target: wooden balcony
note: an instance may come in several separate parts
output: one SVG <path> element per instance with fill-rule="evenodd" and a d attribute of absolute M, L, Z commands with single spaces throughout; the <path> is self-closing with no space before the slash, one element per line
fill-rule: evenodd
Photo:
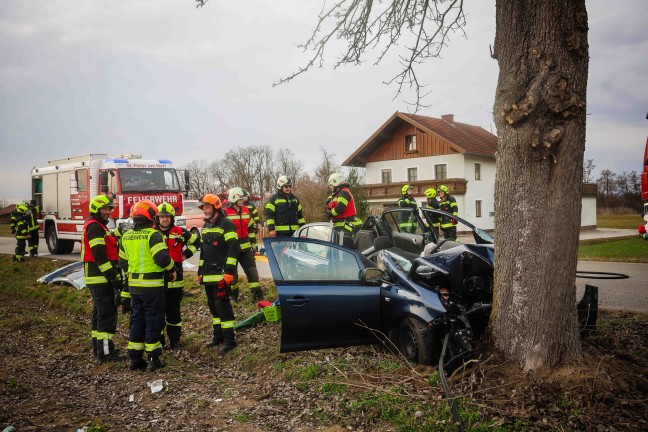
<path fill-rule="evenodd" d="M 402 187 L 407 184 L 411 186 L 415 197 L 422 197 L 427 189 L 431 187 L 437 189 L 439 185 L 446 185 L 449 189 L 450 195 L 465 195 L 467 180 L 459 178 L 452 178 L 454 179 L 430 180 L 411 182 L 398 182 L 386 184 L 368 184 L 363 186 L 369 200 L 378 199 L 399 199 L 402 195 Z"/>

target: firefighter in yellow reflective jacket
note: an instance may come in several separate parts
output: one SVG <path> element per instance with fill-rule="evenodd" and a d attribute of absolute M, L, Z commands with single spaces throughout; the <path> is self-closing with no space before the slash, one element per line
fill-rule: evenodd
<path fill-rule="evenodd" d="M 176 278 L 173 260 L 170 256 L 162 234 L 153 227 L 158 210 L 155 204 L 147 200 L 136 202 L 132 209 L 133 228 L 123 234 L 120 242 L 119 261 L 121 266 L 128 274 L 128 283 L 131 299 L 130 333 L 128 347 L 128 354 L 130 361 L 129 370 L 145 369 L 150 372 L 166 365 L 160 358 L 162 351 L 160 335 L 165 325 L 165 279 L 172 283 Z M 148 362 L 142 358 L 145 351 L 148 355 Z"/>
<path fill-rule="evenodd" d="M 183 227 L 175 226 L 175 210 L 171 204 L 164 202 L 158 206 L 157 225 L 165 240 L 170 255 L 174 262 L 176 277 L 176 281 L 168 282 L 165 295 L 166 332 L 170 341 L 167 347 L 162 334 L 162 341 L 164 348 L 175 349 L 179 348 L 182 329 L 181 306 L 184 290 L 183 261 L 193 256 L 200 244 L 200 238 Z"/>
<path fill-rule="evenodd" d="M 426 198 L 426 202 L 424 207 L 430 209 L 436 209 L 436 210 L 440 209 L 440 204 L 437 198 L 436 200 L 437 192 L 434 188 L 428 188 L 425 192 Z M 433 228 L 437 236 L 439 235 L 439 231 L 440 223 L 441 218 L 439 217 L 433 225 Z"/>
<path fill-rule="evenodd" d="M 40 216 L 40 207 L 37 205 L 35 200 L 31 200 L 29 204 L 29 215 L 28 238 L 29 250 L 30 256 L 34 257 L 38 256 L 39 236 L 39 230 L 38 219 Z"/>
<path fill-rule="evenodd" d="M 417 204 L 413 197 L 413 190 L 410 185 L 404 185 L 402 188 L 402 196 L 397 203 L 400 208 L 411 208 L 415 210 L 417 209 Z M 407 212 L 403 212 L 401 219 L 400 228 L 402 232 L 409 233 L 414 233 L 416 229 L 416 220 L 414 214 Z"/>
<path fill-rule="evenodd" d="M 235 226 L 223 213 L 221 200 L 215 194 L 207 194 L 201 198 L 199 207 L 203 210 L 205 217 L 205 223 L 202 229 L 202 244 L 199 263 L 198 278 L 199 282 L 205 286 L 209 309 L 212 315 L 213 337 L 209 347 L 214 347 L 222 344 L 220 351 L 222 356 L 237 346 L 234 330 L 235 318 L 230 299 L 231 291 L 230 287 L 237 269 L 237 258 L 240 252 L 239 242 Z"/>
<path fill-rule="evenodd" d="M 24 261 L 25 257 L 26 242 L 29 234 L 29 207 L 23 202 L 19 202 L 16 204 L 16 208 L 12 213 L 10 219 L 11 230 L 15 237 L 16 241 L 15 254 L 12 260 L 19 262 Z"/>
<path fill-rule="evenodd" d="M 333 224 L 333 229 L 344 233 L 353 236 L 360 228 L 362 221 L 356 214 L 356 210 L 354 198 L 349 190 L 349 185 L 344 177 L 341 173 L 332 173 L 328 179 L 328 184 L 332 194 L 327 198 L 328 216 L 332 218 Z"/>
<path fill-rule="evenodd" d="M 264 214 L 270 237 L 289 237 L 301 226 L 305 224 L 305 220 L 302 211 L 302 207 L 299 200 L 292 192 L 292 182 L 290 178 L 284 175 L 279 177 L 276 184 L 277 188 L 277 192 L 271 197 L 265 208 Z"/>
<path fill-rule="evenodd" d="M 440 210 L 444 211 L 458 217 L 458 206 L 454 197 L 450 196 L 448 187 L 444 185 L 440 185 L 438 190 Z M 443 232 L 445 239 L 450 239 L 457 240 L 457 228 L 456 230 L 457 220 L 448 216 L 443 216 L 441 219 L 441 229 Z"/>
<path fill-rule="evenodd" d="M 125 359 L 115 348 L 113 341 L 117 325 L 117 305 L 120 300 L 120 292 L 122 288 L 122 274 L 118 264 L 118 255 L 117 242 L 107 227 L 108 218 L 114 205 L 111 199 L 104 195 L 95 196 L 90 202 L 89 207 L 90 217 L 86 220 L 83 229 L 81 258 L 84 264 L 84 270 L 85 282 L 91 294 L 93 302 L 93 307 L 91 324 L 92 328 L 93 352 L 100 363 L 119 361 Z"/>
<path fill-rule="evenodd" d="M 263 295 L 260 287 L 259 276 L 254 254 L 249 238 L 249 229 L 254 226 L 254 222 L 248 209 L 244 204 L 244 193 L 242 189 L 238 187 L 230 188 L 228 199 L 228 206 L 224 208 L 225 215 L 232 221 L 236 229 L 238 239 L 240 248 L 240 252 L 237 258 L 238 262 L 243 269 L 246 275 L 252 299 L 256 302 L 263 299 Z M 231 288 L 232 295 L 231 297 L 234 301 L 238 301 L 239 292 L 238 281 L 238 272 L 235 272 Z"/>

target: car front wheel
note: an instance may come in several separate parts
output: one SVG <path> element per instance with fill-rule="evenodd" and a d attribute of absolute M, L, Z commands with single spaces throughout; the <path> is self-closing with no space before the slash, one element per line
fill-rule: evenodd
<path fill-rule="evenodd" d="M 440 355 L 440 345 L 439 340 L 436 336 L 426 325 L 422 320 L 412 317 L 408 317 L 401 322 L 398 333 L 398 345 L 401 353 L 408 361 L 422 365 L 437 365 Z"/>

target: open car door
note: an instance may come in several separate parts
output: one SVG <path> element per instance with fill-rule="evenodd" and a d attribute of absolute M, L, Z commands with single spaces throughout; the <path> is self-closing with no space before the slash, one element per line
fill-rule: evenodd
<path fill-rule="evenodd" d="M 338 347 L 373 343 L 377 339 L 369 329 L 380 329 L 380 284 L 363 284 L 361 273 L 365 265 L 359 253 L 339 245 L 313 239 L 290 237 L 264 239 L 271 270 L 279 296 L 282 317 L 281 352 Z"/>
<path fill-rule="evenodd" d="M 419 215 L 418 209 L 404 208 L 386 210 L 381 217 L 382 222 L 390 229 L 393 245 L 407 252 L 419 254 L 423 251 L 426 244 L 432 242 L 436 242 L 438 237 L 424 222 Z"/>

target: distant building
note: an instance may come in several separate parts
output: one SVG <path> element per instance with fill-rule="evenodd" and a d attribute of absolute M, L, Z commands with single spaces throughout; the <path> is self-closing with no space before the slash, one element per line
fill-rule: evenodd
<path fill-rule="evenodd" d="M 366 167 L 365 187 L 371 212 L 380 213 L 387 208 L 395 206 L 401 195 L 401 187 L 408 183 L 413 189 L 415 197 L 420 204 L 425 201 L 424 191 L 431 186 L 437 189 L 439 185 L 445 184 L 456 199 L 461 217 L 484 229 L 494 229 L 494 199 L 496 160 L 498 137 L 478 126 L 456 122 L 452 113 L 439 118 L 396 112 L 357 149 L 344 161 L 343 166 Z M 583 185 L 583 206 L 581 222 L 581 228 L 596 228 L 596 185 Z"/>

